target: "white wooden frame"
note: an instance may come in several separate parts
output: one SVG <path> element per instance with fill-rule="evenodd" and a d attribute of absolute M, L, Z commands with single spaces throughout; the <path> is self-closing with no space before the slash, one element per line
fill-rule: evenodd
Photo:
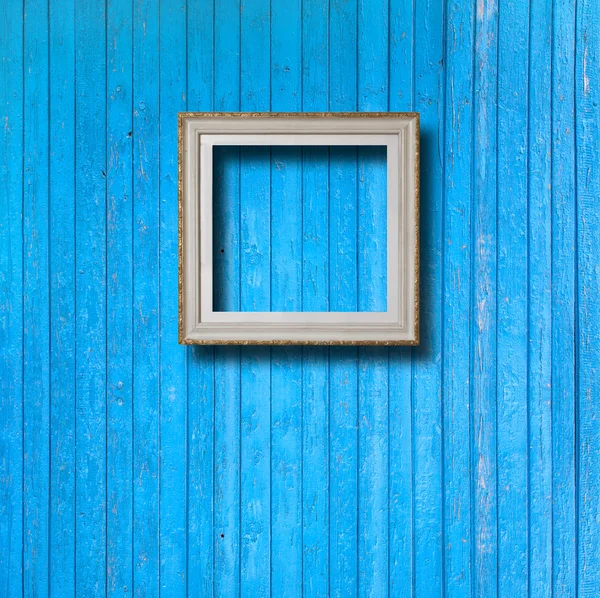
<path fill-rule="evenodd" d="M 287 344 L 416 345 L 419 341 L 418 295 L 419 278 L 419 114 L 414 113 L 179 113 L 179 343 L 184 344 Z M 387 147 L 387 312 L 213 312 L 212 165 L 214 145 L 352 145 L 382 145 Z"/>

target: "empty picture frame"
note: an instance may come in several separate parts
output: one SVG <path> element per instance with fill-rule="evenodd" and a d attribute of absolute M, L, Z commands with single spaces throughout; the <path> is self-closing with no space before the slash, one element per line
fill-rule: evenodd
<path fill-rule="evenodd" d="M 419 341 L 419 113 L 179 113 L 179 344 L 228 344 L 251 345 L 257 344 L 348 345 L 417 345 Z M 387 147 L 387 312 L 226 312 L 213 310 L 213 149 L 216 145 L 239 146 L 343 146 L 378 145 Z"/>

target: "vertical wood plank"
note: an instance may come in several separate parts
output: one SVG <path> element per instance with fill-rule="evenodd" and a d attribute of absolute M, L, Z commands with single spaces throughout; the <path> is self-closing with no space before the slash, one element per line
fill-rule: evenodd
<path fill-rule="evenodd" d="M 240 594 L 245 597 L 269 595 L 271 558 L 270 551 L 270 409 L 270 351 L 269 347 L 249 348 L 243 347 L 242 352 L 242 382 L 241 393 L 242 405 L 241 409 L 242 425 L 241 448 L 241 582 Z"/>
<path fill-rule="evenodd" d="M 133 266 L 133 60 L 133 3 L 109 0 L 107 7 L 107 345 L 108 357 L 107 390 L 107 595 L 126 596 L 133 588 L 133 408 Z"/>
<path fill-rule="evenodd" d="M 214 348 L 206 346 L 189 348 L 187 361 L 188 373 L 188 457 L 187 576 L 188 594 L 196 591 L 201 595 L 212 596 L 213 580 L 214 547 L 213 536 L 214 436 Z M 213 105 L 213 31 L 214 3 L 201 0 L 187 0 L 187 110 L 211 110 Z"/>
<path fill-rule="evenodd" d="M 23 293 L 23 198 L 24 160 L 23 83 L 24 75 L 23 32 L 24 2 L 14 1 L 0 6 L 0 116 L 3 122 L 0 145 L 0 570 L 4 572 L 0 579 L 0 594 L 7 596 L 22 595 L 23 591 L 23 451 Z"/>
<path fill-rule="evenodd" d="M 600 434 L 598 402 L 599 398 L 600 348 L 600 258 L 598 250 L 600 242 L 600 126 L 598 107 L 600 100 L 600 88 L 598 78 L 600 70 L 600 24 L 597 18 L 599 3 L 595 0 L 583 0 L 577 3 L 576 58 L 576 111 L 577 117 L 576 148 L 577 170 L 577 255 L 578 259 L 577 300 L 577 349 L 578 453 L 578 509 L 579 519 L 578 542 L 578 596 L 593 596 L 600 585 L 600 564 L 597 557 L 600 543 L 600 530 L 597 523 L 600 518 Z"/>
<path fill-rule="evenodd" d="M 436 596 L 441 594 L 443 581 L 443 502 L 442 383 L 442 287 L 444 259 L 442 244 L 442 219 L 444 207 L 444 168 L 443 157 L 445 100 L 442 83 L 444 79 L 443 44 L 445 29 L 442 3 L 425 0 L 415 3 L 415 37 L 420 43 L 415 46 L 415 109 L 421 113 L 421 182 L 420 195 L 421 217 L 420 240 L 421 245 L 420 264 L 421 297 L 420 302 L 420 322 L 424 333 L 419 348 L 414 350 L 413 385 L 414 432 L 415 556 L 415 596 Z"/>
<path fill-rule="evenodd" d="M 75 398 L 75 147 L 75 123 L 73 117 L 75 110 L 75 3 L 51 0 L 49 4 L 50 101 L 49 114 L 50 138 L 50 216 L 51 374 L 50 520 L 50 595 L 69 597 L 75 595 L 75 440 L 76 421 Z M 123 300 L 131 301 L 126 292 Z"/>
<path fill-rule="evenodd" d="M 160 182 L 159 191 L 160 269 L 159 318 L 160 406 L 159 410 L 160 516 L 159 522 L 160 562 L 160 590 L 173 597 L 186 596 L 186 569 L 187 551 L 186 517 L 187 501 L 187 376 L 185 348 L 178 345 L 178 307 L 175 298 L 178 288 L 178 218 L 176 208 L 178 197 L 178 151 L 176 130 L 178 112 L 186 109 L 186 0 L 162 0 L 159 4 L 159 53 L 160 57 L 159 90 L 159 112 Z"/>
<path fill-rule="evenodd" d="M 552 373 L 551 363 L 552 329 L 552 283 L 551 158 L 552 137 L 551 116 L 551 52 L 552 0 L 535 0 L 530 4 L 529 125 L 528 191 L 529 201 L 528 229 L 529 257 L 529 325 L 528 385 L 529 389 L 529 494 L 529 593 L 533 596 L 548 597 L 552 595 L 552 407 L 551 403 Z"/>
<path fill-rule="evenodd" d="M 388 348 L 360 347 L 358 353 L 358 455 L 359 461 L 358 482 L 358 596 L 387 596 L 389 568 L 389 457 Z M 358 164 L 357 299 L 358 311 L 385 311 L 387 304 L 387 200 L 386 155 L 382 148 L 358 147 Z M 359 0 L 357 17 L 358 107 L 360 111 L 386 110 L 388 106 L 389 77 L 388 60 L 389 8 L 387 2 L 376 5 L 365 0 Z"/>
<path fill-rule="evenodd" d="M 471 501 L 470 466 L 471 456 L 469 439 L 471 431 L 471 373 L 470 336 L 472 279 L 471 262 L 473 257 L 471 243 L 471 229 L 473 166 L 472 134 L 474 22 L 475 12 L 466 3 L 459 0 L 449 0 L 446 30 L 446 53 L 445 158 L 444 255 L 443 381 L 444 479 L 444 550 L 445 592 L 449 597 L 470 596 L 472 587 L 471 552 Z"/>
<path fill-rule="evenodd" d="M 303 480 L 303 578 L 304 596 L 328 596 L 329 563 L 329 493 L 328 476 L 329 472 L 328 429 L 328 373 L 329 367 L 328 352 L 326 348 L 312 347 L 304 350 L 302 383 L 303 389 L 303 458 L 302 462 Z"/>
<path fill-rule="evenodd" d="M 187 55 L 187 109 L 191 111 L 210 111 L 213 107 L 213 95 L 214 79 L 213 75 L 214 47 L 214 2 L 205 2 L 201 0 L 187 0 L 187 35 L 186 39 Z"/>
<path fill-rule="evenodd" d="M 473 278 L 473 315 L 471 332 L 472 338 L 472 425 L 471 444 L 473 487 L 472 537 L 473 595 L 479 598 L 494 596 L 497 591 L 497 492 L 496 469 L 496 242 L 497 187 L 496 160 L 497 131 L 496 127 L 498 16 L 497 0 L 478 0 L 476 8 L 474 83 L 475 94 L 474 107 L 473 150 L 474 155 L 472 264 Z"/>
<path fill-rule="evenodd" d="M 83 1 L 76 4 L 76 159 L 76 374 L 77 412 L 76 435 L 76 594 L 88 596 L 97 596 L 106 594 L 106 292 L 106 58 L 105 2 Z"/>
<path fill-rule="evenodd" d="M 389 549 L 389 596 L 410 595 L 414 590 L 414 566 L 413 488 L 412 483 L 413 468 L 412 447 L 413 442 L 412 425 L 412 375 L 411 351 L 407 349 L 396 349 L 390 348 L 388 393 L 389 409 Z"/>
<path fill-rule="evenodd" d="M 215 538 L 214 591 L 216 595 L 236 595 L 239 590 L 239 547 L 240 515 L 239 511 L 240 463 L 239 433 L 240 419 L 239 393 L 240 375 L 240 361 L 238 348 L 215 349 L 215 467 L 214 526 L 213 531 Z"/>
<path fill-rule="evenodd" d="M 528 547 L 528 397 L 527 375 L 528 357 L 528 302 L 527 293 L 529 276 L 527 259 L 528 251 L 527 227 L 528 209 L 527 175 L 528 161 L 528 85 L 524 83 L 528 80 L 529 4 L 504 0 L 499 4 L 498 59 L 497 236 L 497 453 L 498 515 L 498 594 L 503 595 L 519 595 L 527 592 L 529 580 Z"/>
<path fill-rule="evenodd" d="M 215 556 L 214 571 L 214 591 L 216 595 L 238 595 L 240 586 L 240 437 L 241 423 L 240 384 L 241 380 L 240 349 L 233 347 L 223 347 L 215 349 L 215 448 L 214 527 Z M 214 213 L 214 253 L 215 281 L 222 280 L 226 293 L 221 300 L 222 310 L 237 311 L 240 307 L 240 218 L 239 209 L 240 179 L 239 148 L 224 148 L 219 161 L 215 151 L 215 164 L 222 163 L 223 171 L 214 173 L 215 183 L 214 197 L 218 198 Z M 217 0 L 215 4 L 214 59 L 214 107 L 216 111 L 240 110 L 240 19 L 241 5 L 239 0 Z M 221 238 L 215 233 L 222 230 Z"/>
<path fill-rule="evenodd" d="M 277 588 L 282 597 L 301 596 L 303 592 L 302 547 L 302 349 L 298 347 L 273 347 L 272 352 L 271 375 L 271 523 L 272 527 L 271 578 L 272 588 Z M 271 243 L 272 250 L 271 283 L 271 310 L 276 311 L 302 311 L 302 184 L 301 151 L 293 147 L 272 148 L 271 167 Z M 271 111 L 300 111 L 302 107 L 302 49 L 301 1 L 296 0 L 290 3 L 272 2 L 271 7 Z"/>
<path fill-rule="evenodd" d="M 329 596 L 329 566 L 329 416 L 329 350 L 324 347 L 304 347 L 302 354 L 303 363 L 302 380 L 302 437 L 303 545 L 303 596 Z M 302 296 L 302 311 L 329 311 L 329 152 L 337 148 L 317 147 L 304 147 L 302 153 Z M 328 24 L 329 2 L 304 0 L 302 6 L 302 110 L 308 112 L 326 111 L 328 107 Z"/>
<path fill-rule="evenodd" d="M 552 489 L 552 530 L 553 534 L 552 585 L 553 595 L 558 598 L 573 598 L 577 591 L 577 549 L 576 458 L 575 348 L 576 334 L 576 199 L 575 124 L 575 2 L 553 2 L 552 59 L 552 233 L 552 466 L 553 470 Z"/>
<path fill-rule="evenodd" d="M 414 58 L 415 52 L 414 21 L 415 17 L 414 4 L 411 0 L 389 0 L 389 73 L 389 111 L 414 111 Z"/>
<path fill-rule="evenodd" d="M 24 330 L 23 355 L 23 416 L 24 420 L 23 439 L 24 447 L 23 484 L 24 534 L 23 557 L 24 593 L 30 595 L 47 594 L 49 566 L 49 480 L 50 390 L 49 351 L 49 262 L 50 240 L 48 233 L 49 203 L 48 176 L 49 178 L 48 79 L 48 25 L 46 19 L 48 12 L 47 0 L 29 0 L 24 5 L 24 145 L 23 252 L 23 326 Z"/>
<path fill-rule="evenodd" d="M 332 597 L 356 596 L 358 589 L 358 535 L 358 459 L 357 398 L 358 388 L 357 349 L 350 347 L 331 347 L 330 352 L 330 367 L 329 402 L 330 406 L 329 439 L 330 466 L 329 471 L 329 592 Z M 330 203 L 329 208 L 329 268 L 330 272 L 329 303 L 331 311 L 357 311 L 357 148 L 339 148 L 331 152 L 329 168 Z M 331 0 L 329 18 L 329 108 L 333 111 L 355 111 L 357 107 L 357 1 Z"/>
<path fill-rule="evenodd" d="M 358 516 L 359 596 L 386 596 L 388 592 L 389 558 L 389 455 L 388 348 L 360 347 L 358 352 L 359 362 L 358 392 L 359 438 L 359 493 Z M 379 248 L 386 247 L 386 162 L 381 148 L 363 148 L 358 149 L 358 311 L 381 311 L 386 300 L 386 260 Z"/>
<path fill-rule="evenodd" d="M 188 499 L 187 534 L 188 539 L 187 574 L 188 593 L 192 594 L 195 590 L 201 595 L 212 596 L 214 555 L 213 530 L 214 442 L 214 353 L 212 347 L 194 347 L 190 352 L 188 359 Z"/>
<path fill-rule="evenodd" d="M 390 465 L 389 482 L 389 594 L 393 596 L 403 592 L 407 595 L 414 591 L 414 564 L 413 494 L 412 373 L 412 349 L 389 347 L 389 461 Z M 412 0 L 390 0 L 389 49 L 389 111 L 414 111 L 414 5 Z"/>
<path fill-rule="evenodd" d="M 241 347 L 241 564 L 240 595 L 250 597 L 270 594 L 271 544 L 270 521 L 271 508 L 270 495 L 270 434 L 271 350 L 267 347 Z M 270 228 L 271 224 L 270 203 L 270 148 L 266 147 L 241 148 L 240 166 L 241 270 L 241 311 L 269 311 L 271 298 L 270 293 Z M 241 111 L 268 111 L 270 98 L 270 3 L 262 0 L 244 5 L 241 18 Z"/>
<path fill-rule="evenodd" d="M 302 301 L 303 311 L 329 311 L 328 219 L 329 215 L 328 187 L 329 154 L 327 146 L 303 147 L 302 158 L 303 165 L 302 226 Z M 310 0 L 304 0 L 302 8 L 303 54 L 302 89 L 302 111 L 307 112 L 319 112 L 326 111 L 328 106 L 327 82 L 328 78 L 328 31 L 327 24 L 328 2 L 314 2 Z"/>
<path fill-rule="evenodd" d="M 339 597 L 347 595 L 354 597 L 357 593 L 357 513 L 357 467 L 358 463 L 357 448 L 357 366 L 356 349 L 338 348 L 330 350 L 330 478 L 329 482 L 330 526 L 329 538 L 330 546 L 330 595 Z M 351 167 L 355 168 L 354 159 Z"/>
<path fill-rule="evenodd" d="M 134 258 L 133 305 L 134 375 L 133 422 L 133 576 L 134 592 L 140 595 L 155 596 L 159 594 L 159 500 L 160 495 L 159 434 L 159 315 L 160 276 L 159 271 L 159 117 L 159 15 L 158 4 L 150 0 L 136 0 L 133 6 L 133 162 L 133 254 Z"/>

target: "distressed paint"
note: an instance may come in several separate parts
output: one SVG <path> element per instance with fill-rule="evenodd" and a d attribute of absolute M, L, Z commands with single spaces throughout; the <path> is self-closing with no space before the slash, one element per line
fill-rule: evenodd
<path fill-rule="evenodd" d="M 415 596 L 424 597 L 441 595 L 443 584 L 442 546 L 443 542 L 443 501 L 442 402 L 443 398 L 441 362 L 442 356 L 442 291 L 443 269 L 442 238 L 442 211 L 444 195 L 444 163 L 443 159 L 445 98 L 444 93 L 444 3 L 430 1 L 415 3 L 414 26 L 414 74 L 414 109 L 421 113 L 421 239 L 421 279 L 420 325 L 429 331 L 419 346 L 413 350 L 413 506 L 414 533 L 413 537 L 415 572 Z"/>
<path fill-rule="evenodd" d="M 325 347 L 303 347 L 302 352 L 302 530 L 302 545 L 303 595 L 318 597 L 329 596 L 329 388 L 329 350 Z M 307 311 L 326 311 L 329 307 L 330 272 L 329 263 L 329 216 L 330 210 L 329 185 L 330 155 L 342 148 L 308 147 L 302 150 L 302 310 Z M 302 4 L 302 110 L 308 112 L 327 111 L 329 97 L 328 22 L 329 2 L 321 0 L 305 0 Z"/>
<path fill-rule="evenodd" d="M 537 0 L 531 4 L 530 21 L 530 71 L 538 74 L 530 80 L 529 99 L 529 168 L 528 195 L 529 279 L 528 338 L 529 436 L 528 440 L 529 506 L 529 590 L 532 595 L 543 597 L 552 596 L 552 441 L 552 369 L 552 274 L 551 145 L 552 141 L 551 124 L 551 55 L 543 50 L 551 46 L 552 18 L 551 1 Z"/>
<path fill-rule="evenodd" d="M 133 240 L 134 222 L 133 117 L 133 65 L 132 58 L 134 34 L 132 27 L 123 26 L 133 20 L 133 5 L 110 1 L 107 5 L 107 259 L 107 350 L 108 354 L 107 387 L 107 596 L 125 596 L 133 584 L 133 545 L 134 493 L 133 469 L 134 455 L 133 443 L 134 375 L 134 333 L 132 323 L 134 316 L 134 262 L 135 252 Z M 57 573 L 52 579 L 69 581 Z M 69 566 L 64 562 L 62 570 Z"/>
<path fill-rule="evenodd" d="M 576 80 L 575 84 L 576 104 L 576 156 L 577 176 L 576 180 L 577 304 L 578 308 L 576 324 L 577 352 L 576 366 L 577 428 L 576 440 L 577 460 L 578 556 L 578 596 L 591 596 L 596 594 L 600 585 L 600 562 L 597 557 L 600 543 L 600 485 L 596 470 L 600 463 L 600 432 L 597 394 L 600 362 L 600 303 L 598 299 L 600 288 L 600 274 L 598 244 L 600 240 L 600 126 L 598 107 L 600 100 L 600 88 L 596 74 L 600 68 L 600 25 L 595 17 L 599 3 L 587 0 L 578 3 L 576 13 Z"/>
<path fill-rule="evenodd" d="M 389 558 L 389 430 L 388 375 L 389 349 L 384 347 L 359 347 L 358 352 L 358 403 L 357 408 L 358 430 L 358 569 L 357 580 L 359 597 L 388 596 Z M 358 147 L 357 152 L 357 306 L 359 311 L 381 310 L 385 301 L 386 259 L 377 258 L 376 246 L 386 243 L 385 207 L 386 171 L 382 154 L 378 148 Z M 372 6 L 366 0 L 358 0 L 357 46 L 358 76 L 358 111 L 377 111 L 388 109 L 388 49 L 387 36 L 380 33 L 389 31 L 389 17 L 387 7 L 381 3 Z"/>
<path fill-rule="evenodd" d="M 241 349 L 234 347 L 219 347 L 215 349 L 214 446 L 213 527 L 214 555 L 213 570 L 214 579 L 213 590 L 216 595 L 234 595 L 240 586 L 241 492 L 241 448 L 240 444 L 241 424 Z M 240 149 L 224 147 L 223 170 L 216 171 L 220 161 L 215 158 L 215 190 L 224 200 L 214 206 L 215 229 L 220 230 L 219 222 L 224 222 L 222 239 L 215 235 L 213 251 L 215 269 L 220 269 L 220 277 L 229 283 L 220 299 L 224 309 L 240 309 L 240 286 L 234 283 L 240 278 L 240 215 L 236 199 L 240 191 Z M 240 110 L 241 89 L 240 80 L 241 7 L 240 0 L 216 0 L 214 4 L 214 67 L 213 108 L 220 111 Z"/>
<path fill-rule="evenodd" d="M 576 240 L 575 81 L 575 5 L 557 2 L 553 4 L 552 55 L 562 57 L 553 61 L 552 78 L 552 144 L 551 148 L 552 230 L 552 417 L 552 539 L 553 551 L 552 570 L 554 595 L 563 598 L 576 596 L 578 551 L 577 542 L 577 520 L 576 401 Z"/>
<path fill-rule="evenodd" d="M 187 353 L 188 415 L 187 437 L 188 449 L 187 473 L 187 557 L 185 578 L 189 594 L 208 596 L 212 593 L 214 569 L 213 497 L 214 487 L 214 444 L 215 386 L 214 351 L 212 347 L 195 347 Z M 211 110 L 213 106 L 213 48 L 214 33 L 213 26 L 214 4 L 201 0 L 187 0 L 187 59 L 186 98 L 188 110 Z"/>
<path fill-rule="evenodd" d="M 105 594 L 107 586 L 107 501 L 107 391 L 107 316 L 106 312 L 107 290 L 107 230 L 106 226 L 107 164 L 106 122 L 107 116 L 106 79 L 106 6 L 104 2 L 87 0 L 75 3 L 75 154 L 74 165 L 75 187 L 75 344 L 76 376 L 73 391 L 75 395 L 75 530 L 75 591 L 77 595 L 95 596 Z M 89 127 L 91 121 L 98 126 Z"/>
<path fill-rule="evenodd" d="M 246 597 L 271 595 L 271 478 L 270 441 L 271 351 L 269 347 L 241 347 L 241 428 L 240 432 L 241 470 L 240 595 Z M 271 195 L 270 190 L 271 152 L 269 147 L 260 148 L 242 148 L 240 152 L 240 213 L 241 223 L 240 262 L 242 286 L 240 306 L 242 310 L 269 310 L 271 301 L 270 258 Z M 261 0 L 246 4 L 241 15 L 241 45 L 255 49 L 252 53 L 241 52 L 241 110 L 246 111 L 268 111 L 270 99 L 270 24 L 269 1 Z"/>
<path fill-rule="evenodd" d="M 600 581 L 598 558 L 600 297 L 598 235 L 600 229 L 598 0 L 503 0 L 374 0 L 284 1 L 30 0 L 0 6 L 0 464 L 0 595 L 267 596 L 596 596 Z M 183 348 L 176 344 L 177 286 L 176 112 L 208 110 L 418 110 L 422 116 L 422 345 L 417 348 Z M 216 268 L 229 285 L 217 299 L 228 309 L 371 309 L 385 298 L 385 262 L 364 258 L 385 241 L 380 200 L 386 179 L 379 155 L 371 150 L 277 149 L 252 152 L 225 149 L 215 176 L 223 236 L 215 241 Z"/>
<path fill-rule="evenodd" d="M 414 550 L 414 495 L 412 491 L 413 477 L 413 380 L 412 373 L 414 352 L 390 347 L 389 352 L 389 472 L 389 595 L 394 596 L 414 586 L 415 573 Z M 415 111 L 414 98 L 414 6 L 412 0 L 391 0 L 389 8 L 389 111 Z"/>
<path fill-rule="evenodd" d="M 358 367 L 357 363 L 358 349 L 353 347 L 337 347 L 329 349 L 329 588 L 330 596 L 338 598 L 347 595 L 357 596 L 358 587 Z M 329 201 L 329 302 L 331 310 L 350 311 L 358 310 L 357 293 L 358 280 L 357 273 L 357 168 L 355 148 L 344 148 L 344 152 L 330 153 L 329 182 L 331 190 Z M 357 109 L 357 23 L 357 3 L 340 0 L 330 0 L 329 23 L 329 110 L 334 111 L 353 111 Z"/>
<path fill-rule="evenodd" d="M 159 270 L 159 205 L 158 201 L 159 181 L 159 131 L 156 125 L 159 115 L 159 102 L 150 100 L 158 97 L 159 89 L 158 73 L 159 59 L 159 13 L 157 3 L 141 0 L 133 6 L 133 195 L 133 321 L 134 372 L 133 379 L 132 443 L 133 451 L 132 475 L 133 479 L 133 586 L 141 595 L 156 596 L 159 590 L 159 434 L 159 343 L 150 341 L 149 335 L 158 334 Z"/>
<path fill-rule="evenodd" d="M 469 438 L 473 388 L 470 367 L 470 324 L 473 313 L 470 299 L 473 291 L 471 231 L 473 203 L 473 168 L 476 157 L 472 143 L 474 86 L 472 77 L 475 22 L 474 8 L 465 11 L 465 3 L 459 0 L 448 3 L 446 47 L 445 164 L 445 197 L 443 221 L 444 225 L 442 240 L 444 252 L 443 377 L 444 398 L 443 415 L 444 485 L 446 489 L 444 505 L 444 563 L 446 575 L 446 592 L 449 598 L 469 595 L 473 583 L 471 514 L 473 508 L 471 470 L 472 452 L 470 442 L 464 442 L 464 438 Z"/>
<path fill-rule="evenodd" d="M 43 0 L 24 3 L 24 69 L 27 74 L 24 85 L 24 120 L 23 247 L 23 332 L 23 475 L 24 543 L 23 550 L 24 592 L 28 594 L 47 594 L 49 578 L 49 487 L 50 387 L 49 322 L 49 255 L 50 239 L 47 233 L 49 210 L 49 142 L 48 115 L 49 104 L 47 100 L 49 48 L 48 28 L 45 22 L 36 16 L 40 12 L 48 14 L 48 3 Z"/>
<path fill-rule="evenodd" d="M 303 503 L 302 472 L 303 433 L 302 412 L 303 372 L 302 347 L 272 347 L 271 355 L 271 589 L 284 598 L 300 597 L 303 593 Z M 271 272 L 271 309 L 282 311 L 302 310 L 302 190 L 301 149 L 296 147 L 272 147 L 271 152 L 271 219 L 270 236 L 272 257 Z M 271 3 L 270 111 L 300 111 L 302 107 L 302 31 L 301 0 L 293 0 L 288 3 Z M 285 563 L 276 557 L 285 553 Z"/>
<path fill-rule="evenodd" d="M 525 3 L 500 0 L 499 5 L 498 30 L 497 136 L 507 142 L 499 144 L 497 151 L 497 200 L 496 311 L 497 374 L 496 395 L 497 465 L 498 591 L 500 596 L 521 595 L 527 591 L 529 579 L 528 512 L 528 406 L 529 391 L 527 381 L 528 357 L 528 229 L 528 146 L 529 142 L 528 103 L 529 85 L 515 86 L 513 82 L 527 80 L 529 64 L 529 6 Z"/>
<path fill-rule="evenodd" d="M 498 565 L 497 483 L 497 406 L 496 323 L 497 213 L 497 103 L 498 8 L 496 0 L 477 0 L 476 10 L 473 79 L 476 92 L 473 99 L 474 118 L 472 144 L 474 154 L 471 239 L 472 257 L 471 261 L 472 281 L 471 301 L 472 315 L 470 319 L 471 337 L 471 353 L 470 360 L 472 391 L 471 420 L 469 434 L 471 448 L 472 504 L 469 516 L 471 520 L 471 564 L 474 571 L 472 593 L 477 598 L 497 595 Z"/>
<path fill-rule="evenodd" d="M 49 3 L 50 39 L 49 43 L 50 77 L 50 235 L 52 239 L 50 250 L 51 385 L 50 474 L 50 595 L 73 596 L 75 591 L 74 576 L 62 574 L 72 569 L 75 557 L 75 470 L 76 398 L 73 389 L 75 378 L 75 241 L 75 182 L 73 174 L 75 151 L 75 123 L 73 117 L 75 105 L 75 8 L 73 2 L 66 3 L 53 0 Z M 115 344 L 109 328 L 112 321 L 110 307 L 117 305 L 107 300 L 107 337 L 117 359 L 111 361 L 109 372 L 124 372 L 127 367 L 127 344 L 131 337 L 131 327 L 120 336 L 122 343 Z M 113 457 L 125 468 L 124 485 L 131 488 L 130 471 L 127 467 L 127 448 L 117 454 L 111 452 L 111 430 L 108 430 L 107 462 Z M 118 314 L 128 326 L 130 315 L 131 291 L 119 295 L 119 304 L 125 307 Z M 108 225 L 109 234 L 128 236 L 124 260 L 131 255 L 131 241 L 127 224 L 117 231 Z M 126 448 L 130 444 L 128 434 L 118 434 L 114 439 L 115 443 Z M 108 530 L 116 520 L 127 520 L 128 508 L 119 509 L 116 519 L 107 522 Z M 126 492 L 114 497 L 116 503 L 129 499 Z M 109 472 L 107 490 L 110 495 L 114 488 Z M 131 536 L 123 535 L 127 546 L 131 547 Z M 109 546 L 120 540 L 110 534 Z M 131 384 L 123 384 L 124 393 L 130 392 Z M 108 259 L 106 268 L 110 269 L 114 262 Z M 129 362 L 129 375 L 131 380 L 132 366 Z M 125 111 L 131 115 L 130 104 Z M 106 408 L 111 409 L 111 397 Z M 107 570 L 107 580 L 112 574 Z M 107 219 L 112 215 L 109 208 Z M 110 286 L 109 295 L 115 288 Z"/>
<path fill-rule="evenodd" d="M 0 568 L 4 573 L 0 582 L 0 591 L 7 596 L 22 595 L 24 587 L 23 564 L 24 516 L 23 477 L 24 442 L 23 401 L 24 396 L 23 377 L 24 304 L 23 291 L 23 241 L 24 133 L 23 105 L 24 101 L 23 2 L 15 2 L 2 7 L 0 11 L 0 53 L 0 100 L 2 108 L 2 140 L 0 145 L 0 388 Z"/>
<path fill-rule="evenodd" d="M 160 371 L 159 382 L 159 396 L 163 398 L 159 403 L 159 547 L 160 569 L 159 573 L 160 591 L 175 597 L 186 596 L 187 526 L 186 516 L 187 494 L 180 489 L 187 487 L 187 448 L 186 435 L 181 431 L 187 428 L 187 413 L 186 356 L 177 350 L 177 331 L 178 311 L 168 296 L 160 291 L 164 285 L 170 288 L 178 274 L 178 261 L 174 257 L 178 247 L 177 225 L 174 212 L 163 208 L 164 199 L 158 205 L 159 222 L 159 326 L 160 331 L 159 354 Z M 169 197 L 177 191 L 178 179 L 177 141 L 170 135 L 170 123 L 177 120 L 177 113 L 186 109 L 186 47 L 179 41 L 185 37 L 186 27 L 185 1 L 161 0 L 159 4 L 159 139 L 159 198 Z"/>

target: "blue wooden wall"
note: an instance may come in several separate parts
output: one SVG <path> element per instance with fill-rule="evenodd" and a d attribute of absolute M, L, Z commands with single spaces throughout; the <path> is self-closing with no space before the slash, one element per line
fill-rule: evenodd
<path fill-rule="evenodd" d="M 234 596 L 597 597 L 600 589 L 600 1 L 587 0 L 245 0 L 6 0 L 0 4 L 0 596 Z M 182 110 L 273 111 L 420 111 L 422 120 L 422 345 L 417 348 L 184 348 L 177 345 L 177 112 Z M 263 156 L 271 187 L 260 186 L 242 156 L 229 179 L 240 219 L 230 219 L 229 242 L 259 275 L 269 252 L 294 270 L 290 276 L 266 275 L 267 284 L 234 287 L 235 301 L 275 306 L 284 300 L 349 309 L 360 299 L 360 286 L 379 279 L 381 264 L 351 261 L 356 241 L 376 242 L 377 213 L 365 213 L 360 227 L 344 203 L 345 186 L 355 185 L 360 171 L 284 157 L 285 176 L 271 157 Z M 328 176 L 340 192 L 329 197 L 331 238 L 308 234 L 283 243 L 281 231 L 291 219 L 317 223 L 322 203 L 293 202 L 300 185 L 310 193 Z M 332 293 L 325 299 L 302 284 L 311 268 L 324 262 Z M 237 275 L 225 252 L 220 268 Z M 371 190 L 374 197 L 381 182 L 373 174 Z M 288 198 L 267 207 L 267 196 Z"/>

